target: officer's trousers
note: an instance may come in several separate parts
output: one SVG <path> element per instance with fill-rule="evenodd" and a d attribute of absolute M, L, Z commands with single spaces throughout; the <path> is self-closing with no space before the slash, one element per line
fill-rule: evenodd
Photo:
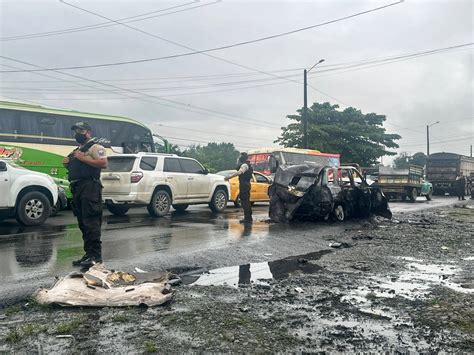
<path fill-rule="evenodd" d="M 253 220 L 252 215 L 252 211 L 250 199 L 250 183 L 249 186 L 241 185 L 240 188 L 240 197 L 241 205 L 243 209 L 244 213 L 244 220 L 248 222 L 252 221 Z"/>
<path fill-rule="evenodd" d="M 93 259 L 98 260 L 102 260 L 101 239 L 102 211 L 103 207 L 102 202 L 102 186 L 99 180 L 92 179 L 88 180 L 82 180 L 71 185 L 71 189 L 73 194 L 73 212 L 77 218 L 79 227 L 82 233 L 82 237 L 84 242 L 84 250 L 87 256 Z"/>

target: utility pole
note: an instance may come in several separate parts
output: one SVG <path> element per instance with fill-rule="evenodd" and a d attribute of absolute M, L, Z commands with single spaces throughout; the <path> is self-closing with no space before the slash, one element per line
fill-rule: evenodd
<path fill-rule="evenodd" d="M 308 70 L 304 69 L 304 103 L 302 119 L 303 127 L 303 146 L 306 150 L 307 149 L 309 148 L 308 135 L 308 117 L 307 110 L 308 112 L 307 105 L 307 74 L 317 65 L 325 61 L 323 60 L 325 59 L 321 59 Z"/>
<path fill-rule="evenodd" d="M 434 125 L 440 123 L 440 121 L 436 121 L 436 122 L 426 126 L 427 142 L 427 156 L 428 158 L 430 154 L 429 145 L 429 128 Z"/>

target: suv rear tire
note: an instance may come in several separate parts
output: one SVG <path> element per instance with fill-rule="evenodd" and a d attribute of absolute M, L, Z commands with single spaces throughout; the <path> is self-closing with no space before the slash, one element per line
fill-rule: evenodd
<path fill-rule="evenodd" d="M 209 205 L 212 211 L 217 212 L 221 212 L 226 208 L 228 199 L 227 192 L 222 188 L 217 188 L 213 195 L 213 196 Z"/>
<path fill-rule="evenodd" d="M 156 217 L 160 217 L 164 216 L 168 214 L 172 203 L 169 193 L 164 190 L 157 190 L 153 195 L 149 205 L 148 210 L 151 216 Z"/>
<path fill-rule="evenodd" d="M 107 209 L 113 214 L 117 216 L 123 216 L 128 212 L 130 207 L 126 204 L 107 204 Z"/>
<path fill-rule="evenodd" d="M 27 193 L 19 200 L 16 213 L 16 218 L 18 222 L 26 226 L 35 226 L 43 224 L 50 215 L 51 213 L 51 205 L 48 197 L 44 194 L 38 191 L 32 191 Z"/>

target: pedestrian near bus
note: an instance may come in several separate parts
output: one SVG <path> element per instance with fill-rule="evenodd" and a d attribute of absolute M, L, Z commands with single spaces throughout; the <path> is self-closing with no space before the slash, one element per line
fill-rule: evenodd
<path fill-rule="evenodd" d="M 92 129 L 90 125 L 84 122 L 79 122 L 71 127 L 75 134 L 75 138 L 79 146 L 63 160 L 63 164 L 69 171 L 68 177 L 73 197 L 73 210 L 74 214 L 77 218 L 79 227 L 82 233 L 85 254 L 78 260 L 73 261 L 73 266 L 80 266 L 87 268 L 102 261 L 101 233 L 102 217 L 102 186 L 100 180 L 101 169 L 107 168 L 107 160 L 105 148 L 96 142 L 96 139 L 92 137 Z"/>
<path fill-rule="evenodd" d="M 244 213 L 244 219 L 240 220 L 240 223 L 253 223 L 251 203 L 250 200 L 251 182 L 253 174 L 253 169 L 248 159 L 248 153 L 242 152 L 238 161 L 237 171 L 229 176 L 225 177 L 226 182 L 227 181 L 234 177 L 238 176 L 239 180 L 239 193 L 241 205 L 243 209 Z"/>
<path fill-rule="evenodd" d="M 464 177 L 462 172 L 461 172 L 457 175 L 455 183 L 455 188 L 457 192 L 458 200 L 465 200 L 466 178 Z"/>

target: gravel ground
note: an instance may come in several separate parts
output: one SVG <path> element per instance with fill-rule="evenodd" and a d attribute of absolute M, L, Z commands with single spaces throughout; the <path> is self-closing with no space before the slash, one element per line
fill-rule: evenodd
<path fill-rule="evenodd" d="M 188 284 L 174 287 L 175 296 L 172 302 L 157 308 L 97 309 L 71 309 L 41 306 L 26 300 L 0 310 L 0 352 L 109 353 L 232 352 L 352 352 L 356 351 L 402 353 L 415 352 L 474 352 L 474 251 L 472 238 L 474 229 L 474 205 L 471 201 L 465 205 L 431 210 L 423 213 L 397 213 L 392 221 L 373 219 L 345 231 L 342 235 L 329 235 L 322 237 L 327 243 L 327 250 L 308 250 L 307 254 L 239 268 L 212 271 L 199 279 L 202 285 Z M 249 270 L 253 273 L 262 265 L 272 272 L 274 279 L 258 280 L 252 276 L 251 281 L 236 287 L 235 270 Z M 227 280 L 229 284 L 203 282 L 217 273 L 224 275 L 220 280 Z M 188 282 L 198 278 L 184 277 Z"/>

